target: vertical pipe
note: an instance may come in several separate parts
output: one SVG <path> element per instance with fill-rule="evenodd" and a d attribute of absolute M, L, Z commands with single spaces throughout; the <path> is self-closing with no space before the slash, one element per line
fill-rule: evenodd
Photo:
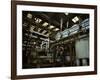
<path fill-rule="evenodd" d="M 50 44 L 50 40 L 48 36 L 48 48 L 50 48 L 49 46 Z"/>
<path fill-rule="evenodd" d="M 68 29 L 69 24 L 68 20 L 66 25 L 67 27 Z"/>
<path fill-rule="evenodd" d="M 73 65 L 72 62 L 72 57 L 73 59 L 72 54 L 72 44 L 70 42 L 69 46 L 70 52 L 70 65 L 72 66 Z"/>
<path fill-rule="evenodd" d="M 60 28 L 62 32 L 63 22 L 63 18 L 61 18 L 60 23 Z"/>

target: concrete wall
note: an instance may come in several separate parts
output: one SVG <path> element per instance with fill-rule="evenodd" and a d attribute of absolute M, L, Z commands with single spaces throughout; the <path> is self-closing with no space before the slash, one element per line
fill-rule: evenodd
<path fill-rule="evenodd" d="M 75 44 L 76 53 L 76 57 L 79 58 L 89 58 L 89 38 L 82 38 L 84 39 L 77 40 Z"/>

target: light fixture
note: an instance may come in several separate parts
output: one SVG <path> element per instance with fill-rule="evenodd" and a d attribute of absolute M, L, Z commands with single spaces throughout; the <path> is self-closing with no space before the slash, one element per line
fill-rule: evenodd
<path fill-rule="evenodd" d="M 47 28 L 52 29 L 56 26 L 52 26 L 52 25 Z"/>
<path fill-rule="evenodd" d="M 49 24 L 46 22 L 45 22 L 41 25 L 45 27 Z"/>
<path fill-rule="evenodd" d="M 32 14 L 28 13 L 27 16 L 29 19 L 32 19 Z"/>
<path fill-rule="evenodd" d="M 75 17 L 71 20 L 75 23 L 80 20 L 79 19 L 77 16 Z"/>
<path fill-rule="evenodd" d="M 55 28 L 54 31 L 58 31 L 59 29 L 60 28 Z"/>

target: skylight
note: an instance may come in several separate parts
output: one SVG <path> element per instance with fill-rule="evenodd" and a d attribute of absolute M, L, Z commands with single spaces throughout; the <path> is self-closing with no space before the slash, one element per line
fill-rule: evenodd
<path fill-rule="evenodd" d="M 54 31 L 58 31 L 59 29 L 60 28 L 55 28 Z"/>
<path fill-rule="evenodd" d="M 77 16 L 75 17 L 71 20 L 75 23 L 80 20 L 79 19 Z"/>
<path fill-rule="evenodd" d="M 35 18 L 35 22 L 38 23 L 42 22 L 42 19 L 38 18 Z"/>
<path fill-rule="evenodd" d="M 29 19 L 32 19 L 32 14 L 28 13 L 27 16 Z"/>
<path fill-rule="evenodd" d="M 41 25 L 45 27 L 49 24 L 46 22 L 45 22 Z"/>
<path fill-rule="evenodd" d="M 52 25 L 47 28 L 52 29 L 56 26 L 52 26 Z"/>
<path fill-rule="evenodd" d="M 68 15 L 70 13 L 66 12 L 65 11 L 65 15 Z"/>

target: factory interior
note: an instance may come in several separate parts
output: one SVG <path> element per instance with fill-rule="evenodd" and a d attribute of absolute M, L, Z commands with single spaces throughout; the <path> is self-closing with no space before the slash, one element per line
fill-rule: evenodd
<path fill-rule="evenodd" d="M 48 12 L 30 11 L 22 11 L 22 67 L 23 69 L 36 68 L 42 68 L 61 67 L 70 67 L 85 66 L 89 66 L 89 27 L 90 29 L 89 20 L 89 14 L 79 13 L 58 12 Z"/>

